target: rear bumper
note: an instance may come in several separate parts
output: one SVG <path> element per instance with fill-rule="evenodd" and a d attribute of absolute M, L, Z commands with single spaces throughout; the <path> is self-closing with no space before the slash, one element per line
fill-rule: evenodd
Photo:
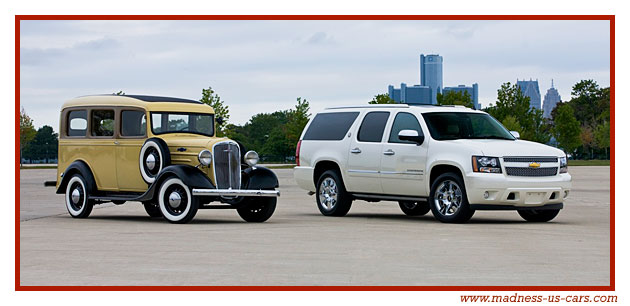
<path fill-rule="evenodd" d="M 298 166 L 293 168 L 294 178 L 298 186 L 306 190 L 314 192 L 316 191 L 314 180 L 314 170 L 312 167 Z"/>
<path fill-rule="evenodd" d="M 243 197 L 280 197 L 280 190 L 257 190 L 235 189 L 193 189 L 192 192 L 193 196 L 214 196 Z"/>

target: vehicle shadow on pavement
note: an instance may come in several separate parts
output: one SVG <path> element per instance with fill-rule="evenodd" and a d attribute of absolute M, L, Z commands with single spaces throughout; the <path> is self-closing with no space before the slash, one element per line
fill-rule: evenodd
<path fill-rule="evenodd" d="M 422 216 L 411 216 L 391 214 L 376 214 L 362 213 L 354 214 L 350 213 L 342 218 L 358 218 L 391 220 L 395 220 L 403 222 L 424 222 L 441 223 L 430 214 Z M 556 224 L 568 225 L 577 224 L 573 222 L 559 221 L 554 220 L 554 221 L 540 223 L 528 222 L 524 220 L 496 218 L 496 217 L 489 218 L 479 217 L 474 217 L 466 223 L 462 224 L 539 224 L 537 225 L 547 224 L 551 225 Z M 319 216 L 325 218 L 321 214 L 313 213 L 309 213 L 307 214 L 298 214 L 302 216 Z M 329 218 L 336 218 L 334 217 L 326 217 Z"/>
<path fill-rule="evenodd" d="M 106 221 L 125 221 L 134 222 L 157 223 L 163 223 L 167 224 L 169 223 L 166 219 L 160 218 L 150 218 L 146 216 L 140 216 L 118 215 L 108 215 L 104 216 L 90 216 L 87 220 L 93 219 L 97 220 Z M 196 218 L 187 224 L 216 224 L 239 223 L 245 223 L 244 221 L 238 220 L 232 220 L 210 219 Z"/>

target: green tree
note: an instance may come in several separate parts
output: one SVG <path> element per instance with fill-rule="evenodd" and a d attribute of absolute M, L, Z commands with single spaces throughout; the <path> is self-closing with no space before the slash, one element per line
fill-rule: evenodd
<path fill-rule="evenodd" d="M 126 95 L 124 94 L 126 93 L 121 90 L 112 94 L 117 95 Z"/>
<path fill-rule="evenodd" d="M 437 105 L 462 105 L 469 108 L 474 108 L 474 104 L 471 97 L 469 93 L 465 91 L 459 91 L 457 92 L 453 91 L 449 91 L 445 94 L 439 93 L 437 95 Z"/>
<path fill-rule="evenodd" d="M 299 97 L 296 99 L 297 103 L 294 109 L 288 110 L 288 121 L 286 127 L 286 138 L 291 147 L 294 151 L 300 136 L 304 128 L 308 122 L 310 116 L 309 109 L 310 111 L 310 106 L 309 102 L 305 99 Z"/>
<path fill-rule="evenodd" d="M 517 85 L 508 82 L 501 85 L 501 87 L 497 92 L 497 99 L 496 104 L 485 109 L 486 113 L 487 112 L 502 123 L 509 115 L 515 118 L 521 128 L 522 133 L 520 133 L 522 139 L 545 143 L 549 142 L 551 137 L 550 132 L 551 127 L 549 123 L 544 120 L 543 111 L 530 107 L 530 101 L 529 97 L 525 96 Z"/>
<path fill-rule="evenodd" d="M 206 89 L 202 89 L 202 97 L 199 101 L 210 106 L 214 109 L 215 114 L 215 118 L 222 118 L 223 122 L 219 123 L 217 120 L 216 127 L 216 135 L 221 137 L 225 136 L 224 128 L 227 124 L 230 117 L 229 112 L 229 106 L 226 105 L 224 101 L 222 101 L 219 95 L 210 87 Z"/>
<path fill-rule="evenodd" d="M 575 119 L 574 112 L 571 106 L 565 104 L 557 109 L 555 118 L 554 119 L 554 125 L 553 132 L 559 146 L 567 153 L 574 153 L 575 151 L 581 144 L 580 136 L 581 132 L 580 123 Z"/>
<path fill-rule="evenodd" d="M 35 130 L 33 125 L 32 120 L 25 112 L 24 108 L 21 108 L 20 115 L 20 165 L 22 165 L 22 161 L 23 151 L 28 145 L 30 141 L 34 138 L 36 134 L 36 130 Z"/>
<path fill-rule="evenodd" d="M 505 117 L 505 118 L 501 123 L 510 131 L 515 131 L 519 133 L 520 135 L 523 131 L 522 132 L 522 128 L 517 120 L 514 116 L 508 115 L 510 116 Z"/>
<path fill-rule="evenodd" d="M 370 101 L 367 103 L 371 104 L 396 104 L 397 102 L 391 98 L 388 94 L 378 94 L 374 96 L 374 98 Z"/>
<path fill-rule="evenodd" d="M 605 121 L 605 122 L 597 126 L 594 132 L 594 135 L 595 141 L 598 147 L 604 149 L 606 158 L 608 158 L 608 149 L 610 146 L 610 123 L 609 121 Z"/>
<path fill-rule="evenodd" d="M 57 156 L 58 142 L 58 134 L 53 132 L 53 128 L 47 125 L 45 125 L 38 129 L 31 143 L 25 151 L 25 156 L 30 159 L 43 160 L 47 163 L 52 159 L 55 159 Z"/>

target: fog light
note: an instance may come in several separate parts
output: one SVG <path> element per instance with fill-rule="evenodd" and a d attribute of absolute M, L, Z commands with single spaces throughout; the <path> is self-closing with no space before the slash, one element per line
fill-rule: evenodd
<path fill-rule="evenodd" d="M 490 195 L 488 191 L 485 191 L 483 197 L 485 198 L 483 199 L 488 199 Z"/>

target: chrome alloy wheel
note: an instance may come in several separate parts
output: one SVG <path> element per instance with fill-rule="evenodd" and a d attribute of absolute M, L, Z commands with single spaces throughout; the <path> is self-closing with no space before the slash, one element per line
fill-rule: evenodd
<path fill-rule="evenodd" d="M 324 209 L 329 210 L 333 209 L 337 203 L 338 199 L 338 187 L 334 179 L 330 177 L 326 177 L 322 182 L 320 186 L 320 191 L 319 198 L 320 202 Z"/>
<path fill-rule="evenodd" d="M 434 199 L 434 204 L 441 215 L 446 216 L 451 216 L 457 213 L 460 208 L 462 204 L 462 191 L 458 184 L 454 181 L 450 180 L 444 180 L 438 187 L 435 192 Z"/>

